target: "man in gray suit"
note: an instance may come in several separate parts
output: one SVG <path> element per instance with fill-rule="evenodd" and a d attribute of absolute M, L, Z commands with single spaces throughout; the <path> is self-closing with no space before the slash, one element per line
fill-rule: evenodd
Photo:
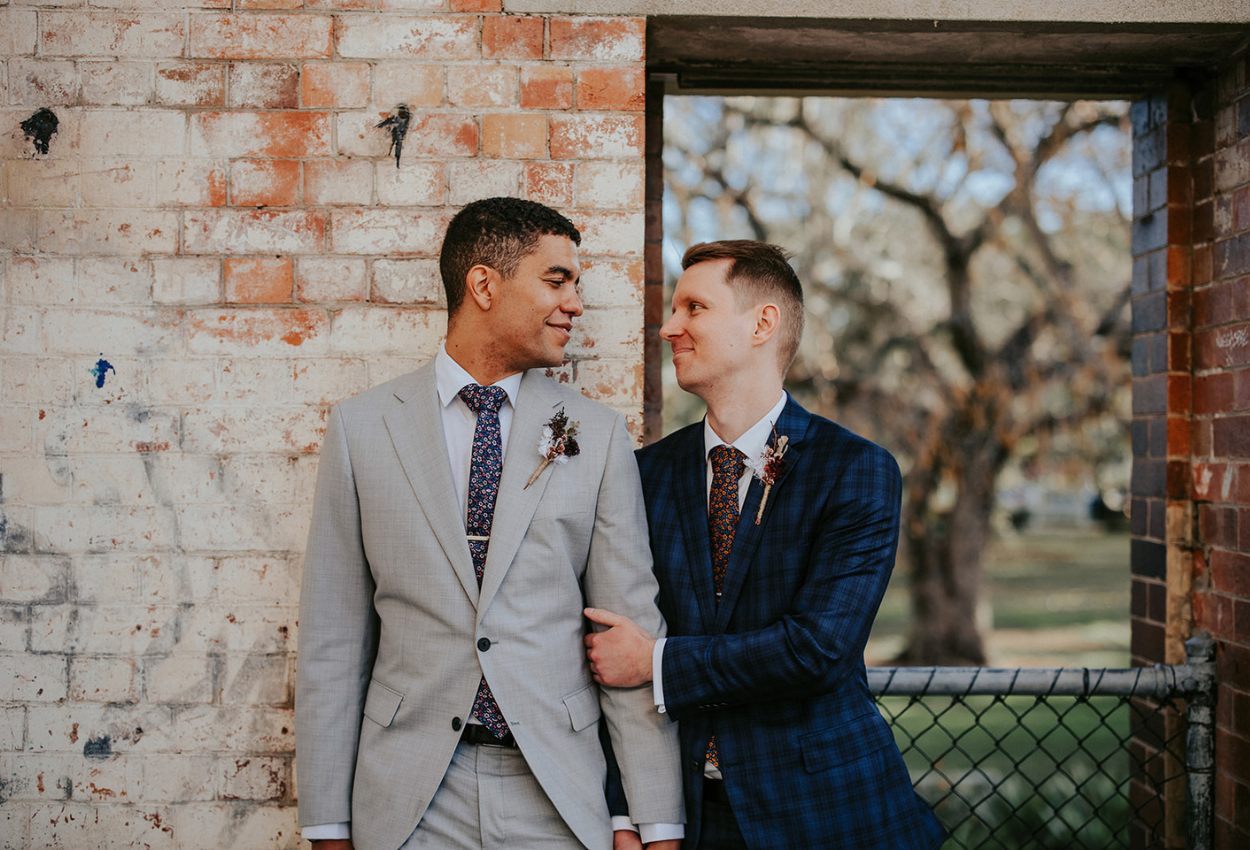
<path fill-rule="evenodd" d="M 655 710 L 649 689 L 600 689 L 594 684 L 582 652 L 586 605 L 625 613 L 656 637 L 662 634 L 638 473 L 623 416 L 549 380 L 540 370 L 561 364 L 574 319 L 581 314 L 577 229 L 560 214 L 534 202 L 497 198 L 469 204 L 451 221 L 440 260 L 449 313 L 447 340 L 431 364 L 342 402 L 332 410 L 322 451 L 301 595 L 296 714 L 301 828 L 320 848 L 478 847 L 607 849 L 614 841 L 604 794 L 605 768 L 598 730 L 602 714 L 620 765 L 631 818 L 651 847 L 676 846 L 684 819 L 675 727 Z"/>

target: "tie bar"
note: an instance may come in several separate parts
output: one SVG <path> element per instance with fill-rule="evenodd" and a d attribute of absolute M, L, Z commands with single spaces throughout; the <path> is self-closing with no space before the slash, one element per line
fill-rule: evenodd
<path fill-rule="evenodd" d="M 480 542 L 487 542 L 491 539 L 489 536 L 473 535 L 466 535 L 466 539 L 469 541 Z"/>

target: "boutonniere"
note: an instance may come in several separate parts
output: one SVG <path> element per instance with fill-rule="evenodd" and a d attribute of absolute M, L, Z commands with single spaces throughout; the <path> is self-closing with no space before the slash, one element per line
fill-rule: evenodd
<path fill-rule="evenodd" d="M 766 447 L 761 456 L 753 462 L 747 462 L 756 477 L 764 483 L 764 490 L 755 520 L 756 525 L 760 524 L 771 489 L 778 477 L 784 473 L 787 463 L 784 456 L 788 448 L 788 436 L 778 436 L 774 428 L 772 443 Z"/>
<path fill-rule="evenodd" d="M 580 448 L 574 436 L 578 433 L 579 422 L 569 422 L 563 407 L 543 427 L 542 438 L 537 446 L 542 460 L 536 471 L 532 474 L 523 489 L 528 489 L 551 462 L 559 464 L 567 463 L 569 458 L 580 454 Z"/>

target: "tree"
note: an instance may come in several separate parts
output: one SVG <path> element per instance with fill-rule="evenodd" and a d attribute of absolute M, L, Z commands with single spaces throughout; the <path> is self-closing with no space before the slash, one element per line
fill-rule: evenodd
<path fill-rule="evenodd" d="M 900 663 L 981 665 L 986 660 L 976 612 L 998 481 L 1006 468 L 1069 451 L 1096 467 L 1124 456 L 1128 416 L 1129 132 L 1125 103 L 1086 103 L 735 98 L 670 98 L 665 106 L 666 263 L 671 269 L 691 242 L 720 238 L 757 238 L 791 248 L 806 290 L 808 330 L 787 387 L 813 409 L 885 444 L 899 459 L 906 476 L 901 548 L 910 567 L 914 625 Z"/>

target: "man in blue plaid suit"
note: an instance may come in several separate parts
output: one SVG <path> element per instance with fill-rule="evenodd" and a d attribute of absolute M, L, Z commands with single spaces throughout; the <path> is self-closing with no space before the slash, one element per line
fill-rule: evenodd
<path fill-rule="evenodd" d="M 939 848 L 945 837 L 944 829 L 912 788 L 904 763 L 867 687 L 863 650 L 895 560 L 902 485 L 897 464 L 887 451 L 802 408 L 782 390 L 782 379 L 796 353 L 803 325 L 802 288 L 780 247 L 737 239 L 694 246 L 685 254 L 669 320 L 660 333 L 671 345 L 678 384 L 707 402 L 707 418 L 637 452 L 668 638 L 655 641 L 626 618 L 600 609 L 586 610 L 598 630 L 585 638 L 593 674 L 602 685 L 635 686 L 652 681 L 657 708 L 679 722 L 688 823 L 684 848 L 725 848 Z"/>

